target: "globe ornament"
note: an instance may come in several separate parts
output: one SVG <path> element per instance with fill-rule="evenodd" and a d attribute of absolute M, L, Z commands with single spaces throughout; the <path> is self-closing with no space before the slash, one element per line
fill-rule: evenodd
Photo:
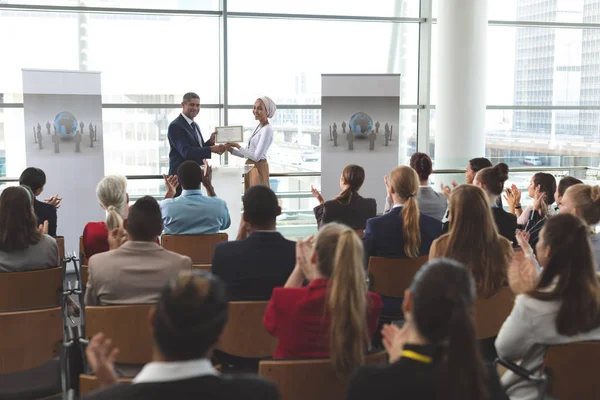
<path fill-rule="evenodd" d="M 53 124 L 55 130 L 59 136 L 64 137 L 72 137 L 76 134 L 78 127 L 78 123 L 74 115 L 67 111 L 63 111 L 56 115 Z"/>
<path fill-rule="evenodd" d="M 357 112 L 350 118 L 349 125 L 350 130 L 355 136 L 360 137 L 366 137 L 368 133 L 370 133 L 373 128 L 373 121 L 371 117 L 367 114 L 363 112 Z"/>

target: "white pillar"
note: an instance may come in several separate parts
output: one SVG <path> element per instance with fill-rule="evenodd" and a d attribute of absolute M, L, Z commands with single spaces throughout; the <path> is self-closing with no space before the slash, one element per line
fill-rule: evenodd
<path fill-rule="evenodd" d="M 487 0 L 444 0 L 439 2 L 439 12 L 437 28 L 438 38 L 438 65 L 434 66 L 437 77 L 435 84 L 438 90 L 438 101 L 436 105 L 435 169 L 464 168 L 470 158 L 485 156 L 486 67 L 487 53 Z"/>

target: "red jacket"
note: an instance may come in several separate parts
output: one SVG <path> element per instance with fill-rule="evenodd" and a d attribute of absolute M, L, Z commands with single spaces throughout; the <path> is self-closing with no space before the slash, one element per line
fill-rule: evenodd
<path fill-rule="evenodd" d="M 329 330 L 330 318 L 326 310 L 326 296 L 328 288 L 328 279 L 316 279 L 307 286 L 300 288 L 275 288 L 263 319 L 264 326 L 267 331 L 279 340 L 273 358 L 326 358 L 330 356 L 329 341 Z M 377 327 L 382 305 L 381 297 L 375 293 L 367 292 L 368 296 L 367 322 L 370 338 L 374 333 Z"/>
<path fill-rule="evenodd" d="M 88 259 L 95 254 L 109 251 L 108 236 L 108 230 L 105 222 L 90 222 L 86 224 L 83 233 L 83 245 L 86 258 Z"/>

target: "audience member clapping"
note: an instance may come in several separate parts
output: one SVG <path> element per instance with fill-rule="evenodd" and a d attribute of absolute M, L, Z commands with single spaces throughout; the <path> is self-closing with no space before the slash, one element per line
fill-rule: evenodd
<path fill-rule="evenodd" d="M 326 202 L 317 189 L 311 186 L 311 190 L 314 197 L 319 201 L 319 205 L 313 209 L 319 227 L 330 222 L 336 222 L 344 224 L 354 229 L 364 229 L 368 219 L 376 216 L 377 210 L 376 200 L 372 198 L 364 198 L 358 193 L 365 179 L 365 171 L 361 166 L 350 164 L 345 167 L 340 178 L 340 188 L 343 190 L 333 199 Z"/>
<path fill-rule="evenodd" d="M 57 226 L 57 209 L 60 207 L 62 198 L 59 198 L 58 195 L 54 195 L 42 202 L 34 198 L 34 211 L 37 217 L 38 225 L 44 224 L 46 220 L 48 223 L 48 234 L 54 237 L 56 236 Z M 23 171 L 19 179 L 19 184 L 30 188 L 36 198 L 38 196 L 43 192 L 46 181 L 46 176 L 43 170 L 33 167 L 29 167 Z"/>
<path fill-rule="evenodd" d="M 331 223 L 322 227 L 316 238 L 298 242 L 296 253 L 297 263 L 284 288 L 275 288 L 264 318 L 265 329 L 279 340 L 273 358 L 324 357 L 331 357 L 333 366 L 340 375 L 348 375 L 359 365 L 363 363 L 370 339 L 376 329 L 381 307 L 381 300 L 378 294 L 367 292 L 362 264 L 363 252 L 360 240 L 353 230 L 341 224 Z M 310 281 L 307 287 L 302 287 L 304 280 Z"/>
<path fill-rule="evenodd" d="M 405 319 L 404 325 L 401 329 L 394 325 L 386 325 L 383 330 L 383 343 L 389 355 L 390 366 L 365 366 L 360 368 L 351 380 L 347 400 L 388 399 L 429 399 L 494 400 L 507 399 L 500 386 L 496 373 L 485 367 L 477 348 L 473 318 L 476 291 L 472 276 L 463 264 L 447 259 L 438 259 L 429 262 L 419 270 L 410 287 L 405 293 L 403 306 Z"/>
<path fill-rule="evenodd" d="M 188 271 L 171 278 L 162 290 L 157 304 L 149 316 L 153 339 L 153 361 L 147 364 L 135 378 L 132 384 L 113 385 L 118 380 L 113 364 L 118 351 L 112 348 L 111 340 L 100 334 L 93 337 L 86 350 L 86 356 L 91 367 L 102 384 L 109 387 L 82 397 L 89 400 L 120 399 L 142 400 L 169 399 L 189 400 L 204 398 L 216 399 L 265 400 L 276 400 L 280 398 L 277 388 L 271 383 L 259 377 L 245 376 L 228 377 L 220 375 L 210 362 L 211 354 L 227 321 L 228 304 L 224 284 L 209 273 Z"/>
<path fill-rule="evenodd" d="M 516 258 L 511 264 L 509 275 L 510 286 L 517 295 L 512 312 L 501 328 L 496 341 L 498 355 L 510 361 L 516 362 L 520 360 L 520 366 L 534 373 L 541 370 L 545 354 L 549 345 L 591 340 L 600 340 L 600 286 L 595 273 L 595 264 L 589 237 L 589 228 L 585 222 L 576 216 L 564 212 L 548 219 L 540 234 L 537 244 L 537 258 L 542 268 L 542 273 L 538 277 L 532 253 Z M 537 399 L 539 388 L 536 382 L 523 379 L 509 371 L 502 376 L 502 383 L 511 399 Z"/>
<path fill-rule="evenodd" d="M 48 235 L 48 222 L 38 226 L 33 207 L 34 196 L 32 191 L 26 186 L 6 187 L 0 195 L 0 272 L 21 272 L 51 268 L 60 266 L 58 247 L 56 240 Z"/>
<path fill-rule="evenodd" d="M 491 211 L 488 197 L 483 190 L 474 185 L 460 185 L 454 189 L 450 198 L 450 228 L 449 233 L 443 235 L 432 244 L 429 258 L 446 257 L 453 259 L 465 264 L 474 276 L 478 296 L 491 297 L 507 284 L 507 269 L 513 255 L 511 243 L 505 238 L 499 235 Z"/>

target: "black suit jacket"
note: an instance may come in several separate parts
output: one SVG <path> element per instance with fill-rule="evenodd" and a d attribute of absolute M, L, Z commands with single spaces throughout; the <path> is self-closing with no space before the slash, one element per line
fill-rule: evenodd
<path fill-rule="evenodd" d="M 376 216 L 377 210 L 376 200 L 372 198 L 364 198 L 356 192 L 353 192 L 351 200 L 349 204 L 344 204 L 336 200 L 330 200 L 314 208 L 314 213 L 319 226 L 332 222 L 336 222 L 344 224 L 353 229 L 365 229 L 367 220 Z"/>
<path fill-rule="evenodd" d="M 48 223 L 48 235 L 55 237 L 57 228 L 57 210 L 55 206 L 45 203 L 35 199 L 34 204 L 34 211 L 38 220 L 38 225 L 43 224 L 47 219 Z"/>
<path fill-rule="evenodd" d="M 510 243 L 516 244 L 515 233 L 517 226 L 517 217 L 514 215 L 505 211 L 504 209 L 496 207 L 492 207 L 492 211 L 494 218 L 496 224 L 498 229 L 498 233 L 502 236 L 512 242 Z"/>
<path fill-rule="evenodd" d="M 228 285 L 229 301 L 265 301 L 270 299 L 274 287 L 284 286 L 295 265 L 296 243 L 286 239 L 279 232 L 252 232 L 247 239 L 240 241 L 223 242 L 217 245 L 213 257 L 211 271 Z"/>
<path fill-rule="evenodd" d="M 186 160 L 193 160 L 202 165 L 204 159 L 211 159 L 211 152 L 210 148 L 212 141 L 201 143 L 191 125 L 187 123 L 186 119 L 180 114 L 176 119 L 171 122 L 168 128 L 168 138 L 170 146 L 169 159 L 169 175 L 175 175 L 179 166 Z"/>
<path fill-rule="evenodd" d="M 350 381 L 347 393 L 347 400 L 363 400 L 367 399 L 388 400 L 404 399 L 409 400 L 438 400 L 445 397 L 437 394 L 440 389 L 436 377 L 437 372 L 435 369 L 437 365 L 434 346 L 429 345 L 425 346 L 405 345 L 404 349 L 413 351 L 421 355 L 434 357 L 434 362 L 429 364 L 403 357 L 391 365 L 373 365 L 360 367 Z M 496 371 L 489 365 L 488 370 L 488 387 L 491 400 L 505 400 L 509 399 L 502 388 Z"/>
<path fill-rule="evenodd" d="M 279 391 L 273 383 L 259 377 L 238 375 L 235 377 L 223 376 L 204 376 L 183 380 L 167 382 L 154 383 L 120 384 L 114 385 L 103 390 L 93 392 L 81 398 L 89 400 L 112 400 L 116 399 L 129 400 L 164 400 L 168 399 L 189 400 L 209 399 L 214 400 L 228 400 L 232 399 L 247 400 L 276 400 L 280 398 Z"/>

